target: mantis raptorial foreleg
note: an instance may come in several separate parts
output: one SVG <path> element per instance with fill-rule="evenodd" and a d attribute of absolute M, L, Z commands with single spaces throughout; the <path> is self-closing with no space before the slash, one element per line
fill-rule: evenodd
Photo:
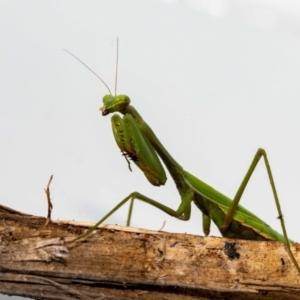
<path fill-rule="evenodd" d="M 272 174 L 266 153 L 262 148 L 258 150 L 233 200 L 225 196 L 207 184 L 186 171 L 180 166 L 164 147 L 150 127 L 143 119 L 134 107 L 130 105 L 130 98 L 125 95 L 112 96 L 108 88 L 110 94 L 103 97 L 103 106 L 101 110 L 103 116 L 116 112 L 122 114 L 123 118 L 116 114 L 112 116 L 112 126 L 114 137 L 119 148 L 129 164 L 132 160 L 152 185 L 159 186 L 166 182 L 166 176 L 163 165 L 167 168 L 175 183 L 181 198 L 181 202 L 177 210 L 168 207 L 155 200 L 137 192 L 132 193 L 125 198 L 98 222 L 84 234 L 76 238 L 75 240 L 85 237 L 123 205 L 130 200 L 127 226 L 130 226 L 134 200 L 139 200 L 149 204 L 180 220 L 188 220 L 190 217 L 192 201 L 203 212 L 203 232 L 208 236 L 211 220 L 215 223 L 224 237 L 253 240 L 272 240 L 284 242 L 291 259 L 300 274 L 300 268 L 290 248 L 293 241 L 288 239 Z M 259 218 L 239 204 L 242 195 L 261 157 L 263 156 L 283 231 L 283 235 L 274 230 Z M 102 79 L 97 75 L 106 86 Z M 82 63 L 79 59 L 72 54 L 77 59 Z"/>

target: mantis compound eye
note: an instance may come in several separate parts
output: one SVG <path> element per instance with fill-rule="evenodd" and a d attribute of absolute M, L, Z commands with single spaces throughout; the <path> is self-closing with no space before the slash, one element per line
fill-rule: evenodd
<path fill-rule="evenodd" d="M 105 95 L 102 100 L 103 101 L 103 105 L 104 106 L 100 107 L 100 111 L 102 111 L 102 115 L 105 116 L 109 114 L 109 113 L 114 111 L 113 109 L 114 105 L 115 97 L 111 95 Z"/>
<path fill-rule="evenodd" d="M 130 103 L 130 98 L 126 95 L 122 95 L 124 94 L 120 95 L 119 95 L 115 97 L 114 105 L 119 108 L 117 110 L 119 111 L 127 107 Z"/>

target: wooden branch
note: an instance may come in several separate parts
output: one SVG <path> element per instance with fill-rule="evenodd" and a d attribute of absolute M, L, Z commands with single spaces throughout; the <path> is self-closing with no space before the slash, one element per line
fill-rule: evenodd
<path fill-rule="evenodd" d="M 51 222 L 45 227 L 45 218 L 32 216 L 18 212 L 0 205 L 1 229 L 0 258 L 0 293 L 30 297 L 36 299 L 171 299 L 177 300 L 206 299 L 257 299 L 272 300 L 287 299 L 291 300 L 300 299 L 300 277 L 286 252 L 283 244 L 276 242 L 258 242 L 209 237 L 142 230 L 124 227 L 112 226 L 101 227 L 84 241 L 80 241 L 72 244 L 65 242 L 82 233 L 88 226 L 66 222 Z M 300 245 L 293 245 L 291 249 L 300 263 Z"/>

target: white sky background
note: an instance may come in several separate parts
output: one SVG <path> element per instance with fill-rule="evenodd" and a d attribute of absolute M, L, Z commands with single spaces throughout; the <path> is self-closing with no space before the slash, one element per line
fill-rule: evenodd
<path fill-rule="evenodd" d="M 300 124 L 300 5 L 298 1 L 59 1 L 11 1 L 0 1 L 0 83 L 0 200 L 2 204 L 26 213 L 46 216 L 47 208 L 44 191 L 50 175 L 54 175 L 51 191 L 54 206 L 53 219 L 71 219 L 95 222 L 131 192 L 138 191 L 177 210 L 180 200 L 179 195 L 170 177 L 165 187 L 158 188 L 150 185 L 141 172 L 134 165 L 132 174 L 120 153 L 112 136 L 110 117 L 103 117 L 99 111 L 106 88 L 97 78 L 63 50 L 68 49 L 90 66 L 114 90 L 116 51 L 116 36 L 120 39 L 119 56 L 118 93 L 127 94 L 134 105 L 177 161 L 188 171 L 227 195 L 233 197 L 257 149 L 262 146 L 268 153 L 289 234 L 292 239 L 300 241 L 299 226 L 300 188 L 299 136 Z M 194 205 L 190 222 L 181 222 L 146 204 L 136 202 L 131 226 L 157 230 L 166 219 L 165 231 L 184 232 L 202 235 L 200 212 Z M 281 230 L 264 165 L 261 163 L 243 197 L 242 204 L 279 231 Z M 125 225 L 127 212 L 126 207 L 112 216 L 106 223 Z M 212 228 L 212 235 L 219 235 L 217 228 Z"/>

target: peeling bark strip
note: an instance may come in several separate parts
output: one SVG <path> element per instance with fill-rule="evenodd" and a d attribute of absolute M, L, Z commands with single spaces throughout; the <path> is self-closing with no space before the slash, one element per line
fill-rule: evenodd
<path fill-rule="evenodd" d="M 272 300 L 286 299 L 291 300 L 300 299 L 300 277 L 285 250 L 284 245 L 278 242 L 266 242 L 235 240 L 151 231 L 115 226 L 104 226 L 85 240 L 72 244 L 65 242 L 82 233 L 88 226 L 63 222 L 51 222 L 45 228 L 45 218 L 26 215 L 0 205 L 0 271 L 0 293 L 30 297 L 36 299 L 153 299 L 189 300 L 194 299 L 244 299 L 251 300 L 257 299 Z M 300 261 L 300 245 L 293 245 L 292 249 L 297 260 Z"/>
<path fill-rule="evenodd" d="M 16 262 L 24 262 L 28 261 L 37 262 L 65 261 L 68 257 L 68 249 L 65 244 L 64 240 L 61 238 L 44 239 L 38 238 L 30 238 L 28 239 L 23 239 L 18 241 L 12 242 L 5 241 L 1 242 L 0 247 L 1 258 L 0 261 L 4 260 L 10 260 Z"/>

